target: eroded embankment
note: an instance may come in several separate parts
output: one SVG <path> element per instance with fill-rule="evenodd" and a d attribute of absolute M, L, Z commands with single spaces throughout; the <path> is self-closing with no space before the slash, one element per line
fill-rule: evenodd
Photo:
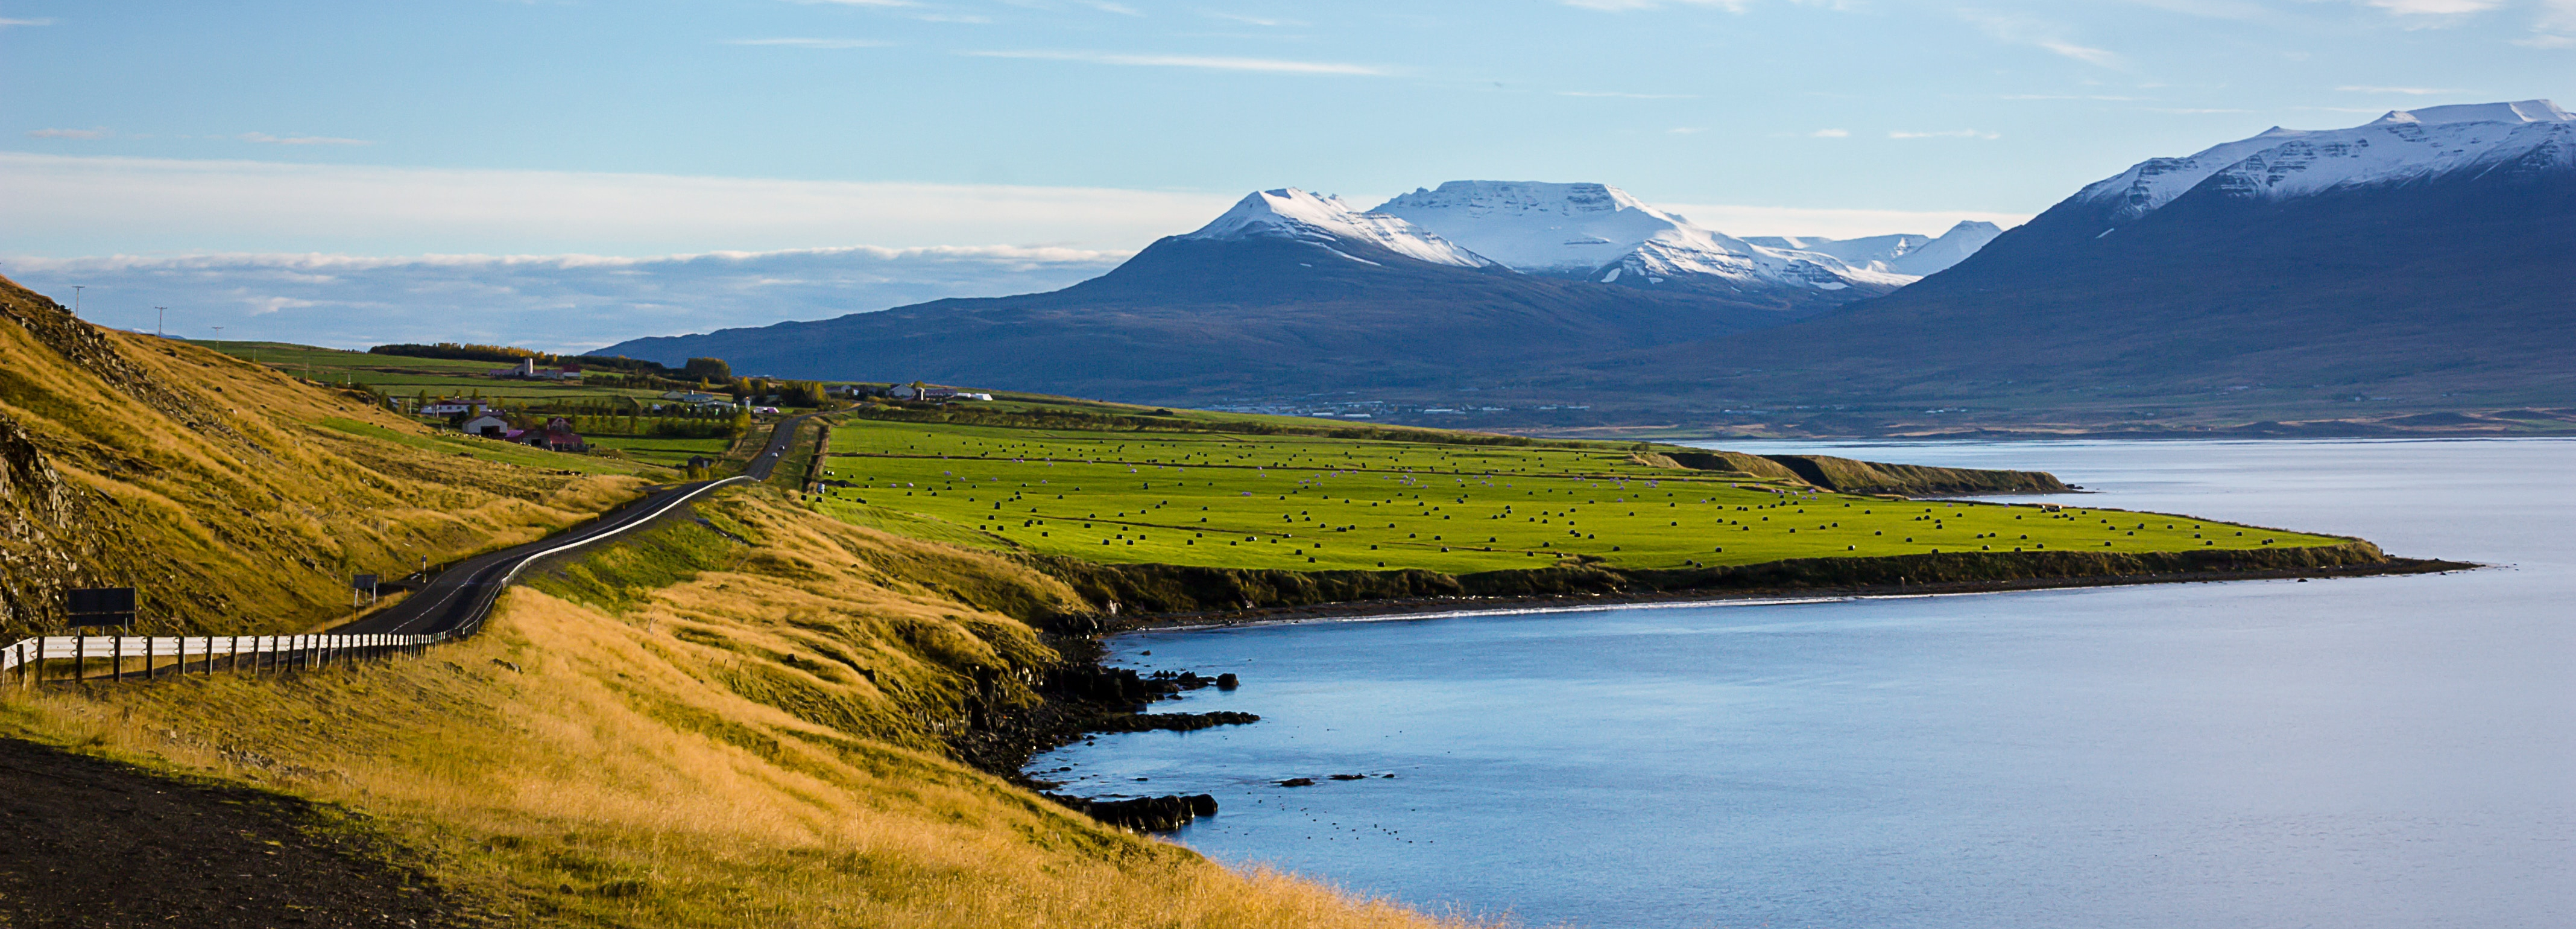
<path fill-rule="evenodd" d="M 2327 546 L 2159 552 L 1971 552 L 1852 558 L 1793 559 L 1746 565 L 1654 570 L 1591 564 L 1455 575 L 1425 570 L 1304 572 L 1149 564 L 1104 564 L 1046 555 L 1021 556 L 1095 603 L 1117 605 L 1124 627 L 1179 613 L 1197 621 L 1215 613 L 1290 607 L 1347 606 L 1357 611 L 1371 604 L 1455 598 L 1542 601 L 1568 597 L 1640 598 L 1681 594 L 1746 594 L 1917 589 L 2005 589 L 2018 586 L 2062 586 L 2335 574 L 2406 573 L 2461 569 L 2466 564 L 2390 557 L 2366 540 Z"/>
<path fill-rule="evenodd" d="M 1727 451 L 1639 453 L 1634 460 L 1651 466 L 1741 474 L 1753 479 L 1798 481 L 1832 492 L 1856 494 L 1889 494 L 1913 496 L 2008 493 L 2062 493 L 2076 489 L 2047 472 L 1943 467 L 1862 461 L 1832 456 L 1799 454 L 1757 455 Z"/>

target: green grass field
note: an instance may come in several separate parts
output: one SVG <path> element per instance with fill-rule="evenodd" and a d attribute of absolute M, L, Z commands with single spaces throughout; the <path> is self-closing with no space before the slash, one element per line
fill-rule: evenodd
<path fill-rule="evenodd" d="M 1802 557 L 1862 557 L 1935 552 L 2088 549 L 2126 552 L 2338 544 L 2342 539 L 2128 511 L 1889 499 L 1824 493 L 1805 487 L 1639 464 L 1621 447 L 1487 447 L 1403 441 L 1176 432 L 1095 432 L 850 420 L 835 427 L 826 479 L 839 482 L 819 505 L 845 519 L 905 534 L 1104 561 L 1309 570 L 1422 568 L 1453 573 L 1539 567 L 1584 555 L 1633 569 L 1755 563 Z"/>
<path fill-rule="evenodd" d="M 320 421 L 323 427 L 349 434 L 384 440 L 440 453 L 466 455 L 483 460 L 528 467 L 571 471 L 587 474 L 631 474 L 653 479 L 667 478 L 671 474 L 656 462 L 619 460 L 614 458 L 564 453 L 454 433 L 418 435 L 383 426 L 334 417 Z M 720 452 L 723 445 L 722 439 L 715 441 Z"/>
<path fill-rule="evenodd" d="M 633 460 L 671 467 L 682 467 L 690 457 L 720 458 L 733 443 L 723 438 L 682 438 L 614 436 L 591 433 L 584 436 L 593 447 L 619 450 Z"/>
<path fill-rule="evenodd" d="M 402 357 L 271 342 L 195 340 L 197 344 L 278 369 L 286 373 L 331 384 L 352 381 L 372 386 L 389 396 L 410 398 L 424 392 L 433 398 L 474 394 L 486 399 L 522 401 L 537 404 L 558 404 L 588 400 L 636 398 L 649 402 L 659 398 L 658 391 L 488 378 L 486 371 L 509 366 L 500 362 Z"/>

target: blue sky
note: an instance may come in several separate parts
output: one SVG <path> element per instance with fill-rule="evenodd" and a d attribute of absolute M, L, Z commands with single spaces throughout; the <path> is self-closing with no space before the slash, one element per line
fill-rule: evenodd
<path fill-rule="evenodd" d="M 118 3 L 0 1 L 0 271 L 29 280 L 104 255 L 656 255 L 853 247 L 1054 248 L 1117 254 L 1193 226 L 1247 190 L 1295 185 L 1360 203 L 1455 178 L 1602 180 L 1733 235 L 1935 232 L 1957 217 L 2023 217 L 2146 156 L 2184 154 L 2278 124 L 2312 128 L 2359 124 L 2390 108 L 2540 97 L 2576 102 L 2576 0 L 2171 0 L 1973 3 L 1595 0 L 1466 3 L 996 0 L 621 2 Z M 771 315 L 881 308 L 855 291 L 847 301 Z"/>

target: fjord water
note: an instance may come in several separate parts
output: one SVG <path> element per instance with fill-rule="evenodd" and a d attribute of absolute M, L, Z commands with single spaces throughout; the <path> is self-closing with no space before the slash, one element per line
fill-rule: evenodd
<path fill-rule="evenodd" d="M 2576 441 L 1725 445 L 1747 451 L 1816 451 L 1880 461 L 2047 469 L 2094 492 L 2057 500 L 2360 535 L 2396 554 L 2478 561 L 2494 567 L 2445 575 L 2102 588 L 1989 595 L 1520 613 L 1138 634 L 1111 643 L 1122 664 L 1242 675 L 1239 692 L 1200 691 L 1161 710 L 1258 712 L 1262 723 L 1194 732 L 1111 735 L 1040 758 L 1032 767 L 1086 795 L 1214 793 L 1223 811 L 1174 837 L 1224 862 L 1263 863 L 1423 906 L 1598 927 L 2561 927 L 2576 924 L 2576 489 Z"/>

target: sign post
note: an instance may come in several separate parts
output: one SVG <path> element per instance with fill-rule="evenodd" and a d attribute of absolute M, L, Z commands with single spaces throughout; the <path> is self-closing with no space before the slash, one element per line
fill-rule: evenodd
<path fill-rule="evenodd" d="M 136 611 L 135 588 L 74 589 L 65 591 L 66 603 L 67 625 L 76 629 L 82 627 L 121 626 L 131 628 Z"/>

